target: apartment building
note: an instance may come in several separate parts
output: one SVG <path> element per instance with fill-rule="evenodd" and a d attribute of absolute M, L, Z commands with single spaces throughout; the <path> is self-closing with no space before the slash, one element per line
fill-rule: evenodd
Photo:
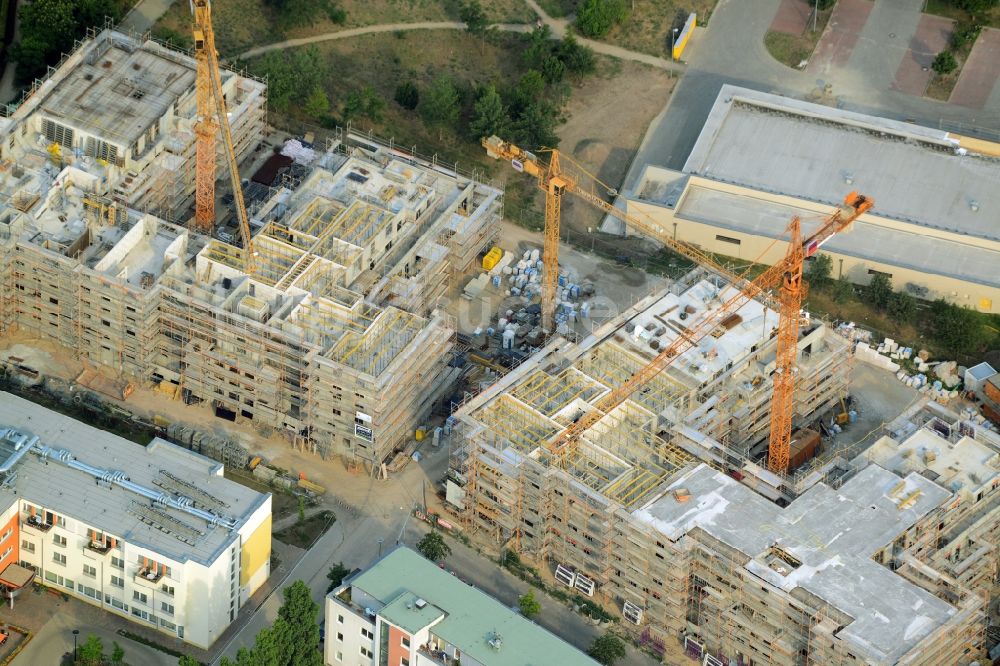
<path fill-rule="evenodd" d="M 241 249 L 175 224 L 193 184 L 193 167 L 180 167 L 184 178 L 164 177 L 163 183 L 191 182 L 184 195 L 166 202 L 167 219 L 137 209 L 154 188 L 137 185 L 167 162 L 171 135 L 187 137 L 193 118 L 193 60 L 153 42 L 139 42 L 118 33 L 103 32 L 80 47 L 0 125 L 10 139 L 0 157 L 0 334 L 18 331 L 56 343 L 89 367 L 119 382 L 145 385 L 170 382 L 189 404 L 206 403 L 219 417 L 282 430 L 295 445 L 324 456 L 339 455 L 376 473 L 412 436 L 413 430 L 460 372 L 447 365 L 455 328 L 442 307 L 449 291 L 499 231 L 503 192 L 389 147 L 338 141 L 301 155 L 304 178 L 266 191 L 251 207 L 255 253 L 249 266 Z M 160 91 L 109 108 L 108 114 L 142 114 L 138 125 L 163 128 L 154 140 L 130 132 L 112 161 L 87 154 L 91 136 L 110 136 L 119 125 L 98 113 L 102 94 L 118 94 L 113 73 L 138 76 L 149 68 L 166 82 Z M 256 82 L 228 74 L 230 107 L 246 121 L 232 120 L 249 137 L 259 140 L 263 119 L 254 110 L 266 91 Z M 52 139 L 42 128 L 72 120 L 77 124 Z M 126 180 L 136 196 L 119 193 Z"/>
<path fill-rule="evenodd" d="M 270 575 L 271 529 L 271 497 L 224 479 L 221 464 L 156 438 L 146 448 L 6 393 L 0 393 L 0 518 L 4 526 L 0 537 L 1 567 L 17 567 L 10 572 L 0 567 L 0 583 L 13 593 L 17 576 L 25 570 L 34 572 L 34 580 L 137 623 L 177 637 L 200 648 L 208 648 L 236 617 L 240 609 Z"/>
<path fill-rule="evenodd" d="M 327 595 L 325 606 L 325 665 L 336 666 L 468 666 L 597 665 L 593 659 L 471 585 L 463 582 L 406 547 L 398 547 Z"/>

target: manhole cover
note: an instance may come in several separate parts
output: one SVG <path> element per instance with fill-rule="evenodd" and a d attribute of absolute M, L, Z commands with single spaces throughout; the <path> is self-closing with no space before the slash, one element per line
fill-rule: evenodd
<path fill-rule="evenodd" d="M 889 33 L 889 38 L 895 38 L 896 36 L 896 34 L 894 33 Z"/>

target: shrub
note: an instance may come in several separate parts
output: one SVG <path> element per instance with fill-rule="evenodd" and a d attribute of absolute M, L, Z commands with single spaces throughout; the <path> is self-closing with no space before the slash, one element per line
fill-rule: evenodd
<path fill-rule="evenodd" d="M 949 51 L 941 51 L 935 58 L 932 64 L 932 69 L 939 74 L 945 75 L 954 71 L 958 66 L 953 54 Z"/>
<path fill-rule="evenodd" d="M 576 20 L 576 24 L 582 34 L 589 37 L 600 37 L 604 35 L 616 24 L 624 20 L 627 15 L 627 10 L 623 0 L 585 0 L 579 8 Z"/>

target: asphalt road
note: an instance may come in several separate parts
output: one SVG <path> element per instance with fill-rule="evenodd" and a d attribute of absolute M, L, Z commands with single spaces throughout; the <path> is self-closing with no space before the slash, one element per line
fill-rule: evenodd
<path fill-rule="evenodd" d="M 105 654 L 110 655 L 115 641 L 119 643 L 125 652 L 126 662 L 137 666 L 176 666 L 178 659 L 160 651 L 121 636 L 109 629 L 100 627 L 80 627 L 73 616 L 63 613 L 56 613 L 52 618 L 13 661 L 14 666 L 57 666 L 62 663 L 63 655 L 73 651 L 73 641 L 72 630 L 79 627 L 78 646 L 82 644 L 91 633 L 102 639 Z"/>

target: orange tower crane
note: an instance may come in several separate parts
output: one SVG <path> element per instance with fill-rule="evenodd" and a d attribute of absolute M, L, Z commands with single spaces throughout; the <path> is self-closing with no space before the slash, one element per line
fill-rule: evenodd
<path fill-rule="evenodd" d="M 243 246 L 244 268 L 247 273 L 254 272 L 254 256 L 249 219 L 244 200 L 229 120 L 224 98 L 217 52 L 215 47 L 210 0 L 192 0 L 192 8 L 194 19 L 193 30 L 196 65 L 196 94 L 198 121 L 195 128 L 196 136 L 196 171 L 195 228 L 204 233 L 211 233 L 215 223 L 216 135 L 221 127 L 223 140 Z"/>

